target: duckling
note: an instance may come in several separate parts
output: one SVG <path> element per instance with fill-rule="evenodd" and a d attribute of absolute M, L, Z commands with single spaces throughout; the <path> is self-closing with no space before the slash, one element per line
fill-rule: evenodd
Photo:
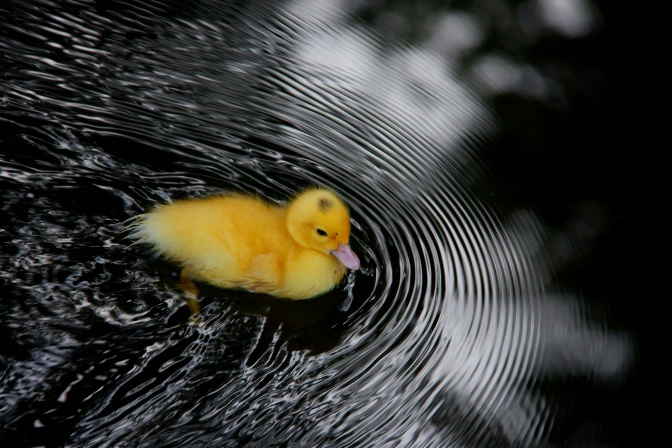
<path fill-rule="evenodd" d="M 224 288 L 241 289 L 289 299 L 309 299 L 323 294 L 335 288 L 349 269 L 356 270 L 360 267 L 359 259 L 349 244 L 351 226 L 349 209 L 337 194 L 323 187 L 313 187 L 302 192 L 286 205 L 276 205 L 247 194 L 224 193 L 203 198 L 180 200 L 164 205 L 159 205 L 149 212 L 135 217 L 131 227 L 130 237 L 141 243 L 149 244 L 157 253 L 182 266 L 181 283 L 189 294 L 198 294 L 193 281 L 200 281 Z"/>

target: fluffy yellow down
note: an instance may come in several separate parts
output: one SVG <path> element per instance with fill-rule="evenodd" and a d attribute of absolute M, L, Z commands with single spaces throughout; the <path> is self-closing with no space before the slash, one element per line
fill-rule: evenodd
<path fill-rule="evenodd" d="M 221 194 L 199 199 L 189 199 L 158 206 L 149 212 L 135 218 L 130 236 L 139 242 L 149 244 L 160 254 L 184 267 L 183 277 L 225 288 L 238 288 L 290 299 L 307 299 L 323 294 L 333 289 L 342 279 L 348 268 L 355 270 L 359 268 L 359 260 L 349 246 L 350 228 L 350 216 L 348 208 L 335 193 L 324 188 L 311 188 L 301 193 L 285 206 L 274 205 L 256 197 L 240 194 Z"/>

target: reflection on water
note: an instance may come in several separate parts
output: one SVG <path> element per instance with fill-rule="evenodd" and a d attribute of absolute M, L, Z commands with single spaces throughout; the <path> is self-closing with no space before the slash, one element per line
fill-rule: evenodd
<path fill-rule="evenodd" d="M 431 16 L 419 6 L 414 20 L 407 20 L 409 5 L 338 7 L 298 2 L 233 7 L 224 2 L 164 3 L 11 3 L 2 10 L 0 46 L 2 229 L 0 233 L 2 290 L 0 436 L 21 445 L 78 446 L 480 446 L 533 446 L 599 439 L 604 415 L 586 420 L 576 409 L 589 409 L 597 387 L 617 389 L 625 380 L 634 355 L 629 334 L 615 330 L 601 302 L 588 300 L 559 274 L 588 251 L 600 227 L 589 212 L 553 230 L 519 200 L 503 196 L 482 149 L 502 124 L 487 102 L 497 94 L 537 95 L 542 101 L 560 99 L 568 90 L 537 67 L 513 62 L 513 56 L 487 49 L 488 36 L 513 30 L 505 46 L 548 32 L 571 38 L 592 33 L 600 19 L 588 2 L 545 0 L 514 8 L 501 1 Z M 192 319 L 177 289 L 174 268 L 127 243 L 122 222 L 157 202 L 237 188 L 280 201 L 310 182 L 331 185 L 348 201 L 353 215 L 352 243 L 363 265 L 334 292 L 318 299 L 296 302 L 213 288 L 204 290 L 204 305 L 198 319 Z M 390 44 L 390 33 L 407 38 L 411 45 Z"/>

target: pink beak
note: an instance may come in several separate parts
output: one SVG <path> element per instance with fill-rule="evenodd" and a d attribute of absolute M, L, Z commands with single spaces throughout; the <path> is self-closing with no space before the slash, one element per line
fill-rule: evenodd
<path fill-rule="evenodd" d="M 339 244 L 339 246 L 336 250 L 332 250 L 331 253 L 333 255 L 344 265 L 348 268 L 354 270 L 358 270 L 360 267 L 360 260 L 354 252 L 349 245 Z"/>

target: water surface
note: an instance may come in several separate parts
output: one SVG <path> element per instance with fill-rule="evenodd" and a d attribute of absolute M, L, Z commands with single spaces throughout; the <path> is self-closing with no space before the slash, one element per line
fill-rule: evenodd
<path fill-rule="evenodd" d="M 590 2 L 466 3 L 462 7 L 334 2 L 36 2 L 3 4 L 0 31 L 0 182 L 1 188 L 0 437 L 16 446 L 381 446 L 426 447 L 600 446 L 621 442 L 613 403 L 627 384 L 638 347 L 627 326 L 615 314 L 606 288 L 585 291 L 580 269 L 610 225 L 609 204 L 568 193 L 569 200 L 548 185 L 542 164 L 526 178 L 513 162 L 525 147 L 542 154 L 557 128 L 528 129 L 536 110 L 574 112 L 574 105 L 597 104 L 588 94 L 606 75 L 580 55 L 562 63 L 533 57 L 550 40 L 561 46 L 600 34 L 602 16 Z M 175 280 L 176 268 L 125 240 L 123 222 L 159 202 L 229 190 L 245 190 L 279 202 L 307 184 L 329 185 L 342 195 L 352 210 L 352 245 L 363 262 L 333 293 L 313 300 L 296 302 L 206 287 L 199 317 L 192 320 Z"/>

